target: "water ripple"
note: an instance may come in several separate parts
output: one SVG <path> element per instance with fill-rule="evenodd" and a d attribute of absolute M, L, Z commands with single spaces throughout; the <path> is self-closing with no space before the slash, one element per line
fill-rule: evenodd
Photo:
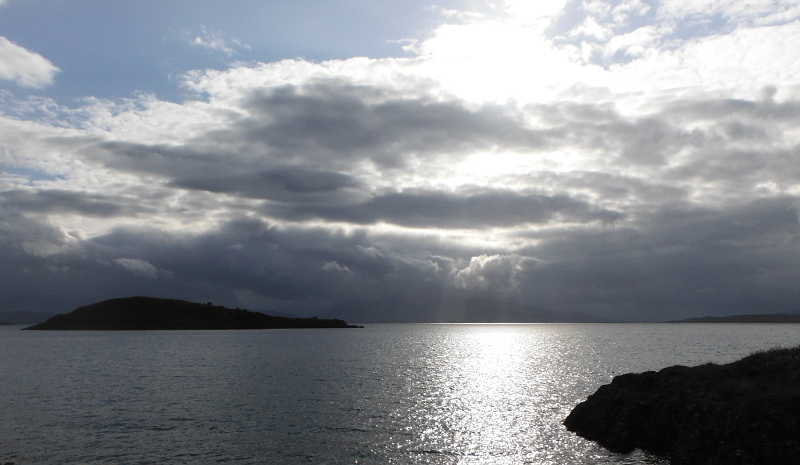
<path fill-rule="evenodd" d="M 68 463 L 201 463 L 520 464 L 659 464 L 645 453 L 612 454 L 568 432 L 560 423 L 574 405 L 618 373 L 662 368 L 668 365 L 731 361 L 759 348 L 797 344 L 800 325 L 373 325 L 358 331 L 329 330 L 174 332 L 28 332 L 0 328 L 0 461 L 21 464 Z"/>

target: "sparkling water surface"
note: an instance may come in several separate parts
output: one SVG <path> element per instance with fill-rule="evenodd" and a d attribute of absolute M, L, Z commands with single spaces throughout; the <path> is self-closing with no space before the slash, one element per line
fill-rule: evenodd
<path fill-rule="evenodd" d="M 800 344 L 800 325 L 684 324 L 374 324 L 362 329 L 293 329 L 289 330 L 97 332 L 19 331 L 20 326 L 0 327 L 0 462 L 14 461 L 16 465 L 46 463 L 205 463 L 278 464 L 282 463 L 603 464 L 652 464 L 660 461 L 641 452 L 615 455 L 567 431 L 561 423 L 574 406 L 617 374 L 660 369 L 673 364 L 727 363 L 760 349 Z"/>

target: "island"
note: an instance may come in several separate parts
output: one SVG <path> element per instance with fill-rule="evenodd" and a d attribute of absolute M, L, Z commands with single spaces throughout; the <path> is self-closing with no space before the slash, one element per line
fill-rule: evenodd
<path fill-rule="evenodd" d="M 112 299 L 79 308 L 69 313 L 54 316 L 43 322 L 23 329 L 28 330 L 211 330 L 252 329 L 309 328 L 362 328 L 362 326 L 350 325 L 340 319 L 298 318 L 266 315 L 262 313 L 213 305 L 209 302 L 204 304 L 180 300 L 138 296 L 134 297 Z"/>
<path fill-rule="evenodd" d="M 677 366 L 636 374 L 625 374 L 616 377 L 574 408 L 564 422 L 567 429 L 614 452 L 626 453 L 638 448 L 669 459 L 672 465 L 756 465 L 760 464 L 781 465 L 797 464 L 800 456 L 800 346 L 759 352 L 727 365 L 707 364 L 694 367 Z"/>
<path fill-rule="evenodd" d="M 743 315 L 737 315 L 718 317 L 712 316 L 708 316 L 665 322 L 668 323 L 800 323 L 800 314 L 745 314 Z"/>

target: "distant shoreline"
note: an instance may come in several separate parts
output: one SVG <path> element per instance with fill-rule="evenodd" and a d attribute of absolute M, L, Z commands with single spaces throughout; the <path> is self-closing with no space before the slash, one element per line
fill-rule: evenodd
<path fill-rule="evenodd" d="M 746 314 L 744 315 L 736 315 L 720 317 L 708 316 L 670 321 L 664 323 L 800 323 L 800 314 Z"/>

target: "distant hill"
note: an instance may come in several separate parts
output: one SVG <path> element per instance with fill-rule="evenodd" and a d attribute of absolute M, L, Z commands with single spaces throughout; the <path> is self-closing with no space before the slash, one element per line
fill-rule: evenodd
<path fill-rule="evenodd" d="M 750 314 L 748 315 L 737 315 L 721 317 L 707 316 L 666 322 L 668 323 L 800 323 L 800 314 Z"/>
<path fill-rule="evenodd" d="M 79 308 L 67 314 L 57 315 L 44 322 L 24 329 L 29 330 L 187 330 L 310 328 L 353 328 L 359 326 L 349 325 L 341 319 L 290 318 L 237 309 L 172 299 L 165 299 L 149 297 L 130 297 L 108 300 Z"/>
<path fill-rule="evenodd" d="M 34 324 L 42 322 L 56 315 L 55 313 L 34 312 L 18 311 L 0 311 L 0 322 L 14 325 L 21 324 Z"/>

